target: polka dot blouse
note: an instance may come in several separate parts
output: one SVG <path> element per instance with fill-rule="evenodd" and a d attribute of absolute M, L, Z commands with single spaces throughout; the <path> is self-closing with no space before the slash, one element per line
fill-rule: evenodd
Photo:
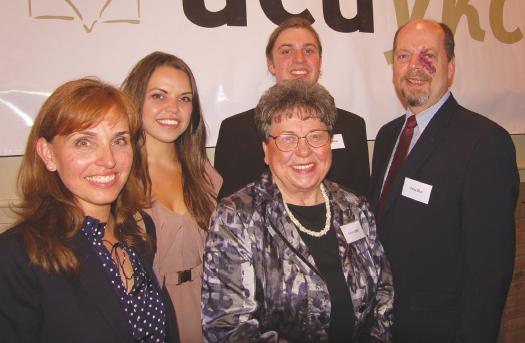
<path fill-rule="evenodd" d="M 112 258 L 110 253 L 103 243 L 104 232 L 106 223 L 100 223 L 97 219 L 90 217 L 86 217 L 83 226 L 81 230 L 90 242 L 118 296 L 123 307 L 128 320 L 129 325 L 136 342 L 165 342 L 166 331 L 165 333 L 166 319 L 165 309 L 160 295 L 154 285 L 151 276 L 146 273 L 138 257 L 132 248 L 122 243 L 117 243 L 119 247 L 123 249 L 129 257 L 132 265 L 133 273 L 133 279 L 134 285 L 128 294 L 120 276 L 118 267 Z"/>

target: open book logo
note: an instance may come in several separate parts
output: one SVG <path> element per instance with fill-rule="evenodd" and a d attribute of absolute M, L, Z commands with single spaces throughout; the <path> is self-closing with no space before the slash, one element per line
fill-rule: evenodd
<path fill-rule="evenodd" d="M 28 0 L 29 4 L 29 16 L 35 19 L 50 20 L 80 21 L 84 29 L 87 33 L 91 32 L 97 24 L 108 24 L 117 23 L 140 24 L 140 0 Z"/>

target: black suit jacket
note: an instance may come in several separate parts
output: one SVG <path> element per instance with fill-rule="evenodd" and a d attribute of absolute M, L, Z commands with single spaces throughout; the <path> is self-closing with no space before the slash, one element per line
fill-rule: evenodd
<path fill-rule="evenodd" d="M 223 184 L 219 194 L 220 198 L 231 194 L 258 178 L 267 168 L 264 162 L 264 154 L 261 141 L 256 130 L 254 119 L 254 108 L 245 112 L 226 118 L 221 124 L 215 152 L 214 166 L 223 177 Z M 332 165 L 327 178 L 351 190 L 355 193 L 366 195 L 368 189 L 370 174 L 365 123 L 362 118 L 352 113 L 337 108 L 337 120 L 334 126 L 334 134 L 342 134 L 345 148 L 332 150 Z"/>
<path fill-rule="evenodd" d="M 432 343 L 462 342 L 483 343 L 496 342 L 501 316 L 512 274 L 515 248 L 515 227 L 514 214 L 518 191 L 519 179 L 513 143 L 508 133 L 495 123 L 462 107 L 450 96 L 430 122 L 411 151 L 393 183 L 383 210 L 376 219 L 379 236 L 391 264 L 395 290 L 394 316 L 395 320 L 394 341 L 404 343 L 418 342 Z M 373 156 L 370 198 L 373 208 L 377 207 L 386 168 L 404 120 L 402 116 L 382 127 L 377 136 Z M 428 205 L 400 194 L 406 177 L 433 186 Z"/>
<path fill-rule="evenodd" d="M 59 275 L 47 272 L 30 264 L 22 244 L 20 233 L 15 228 L 0 235 L 0 341 L 6 343 L 72 343 L 128 343 L 135 342 L 122 306 L 100 262 L 87 240 L 80 233 L 72 240 L 72 245 L 80 264 L 80 272 L 78 276 Z M 167 317 L 167 342 L 179 342 L 174 309 L 166 292 L 162 289 Z M 154 276 L 151 256 L 139 256 L 147 273 Z"/>

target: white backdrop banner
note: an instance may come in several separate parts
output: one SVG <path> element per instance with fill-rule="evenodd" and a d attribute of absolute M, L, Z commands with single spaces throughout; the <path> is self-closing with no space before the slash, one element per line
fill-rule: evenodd
<path fill-rule="evenodd" d="M 361 115 L 366 120 L 368 137 L 373 140 L 380 126 L 404 112 L 392 87 L 390 56 L 393 35 L 398 27 L 410 19 L 424 17 L 446 22 L 456 34 L 456 74 L 452 90 L 459 102 L 501 124 L 511 133 L 525 133 L 525 0 L 515 0 L 268 0 L 0 0 L 0 40 L 3 52 L 0 61 L 0 155 L 22 155 L 32 121 L 43 101 L 54 89 L 65 81 L 86 76 L 95 76 L 118 86 L 132 66 L 145 55 L 156 50 L 172 53 L 184 59 L 191 67 L 196 77 L 209 133 L 208 146 L 214 146 L 221 121 L 226 117 L 254 107 L 263 91 L 275 82 L 267 70 L 264 51 L 268 36 L 280 21 L 291 15 L 299 15 L 309 18 L 320 35 L 323 46 L 323 62 L 320 83 L 327 87 L 336 99 L 337 106 Z"/>

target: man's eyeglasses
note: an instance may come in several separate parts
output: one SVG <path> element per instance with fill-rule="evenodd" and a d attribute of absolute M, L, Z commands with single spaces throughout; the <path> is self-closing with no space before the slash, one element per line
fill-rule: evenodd
<path fill-rule="evenodd" d="M 291 133 L 285 133 L 275 136 L 269 135 L 269 137 L 274 139 L 278 149 L 284 152 L 288 152 L 296 149 L 298 145 L 300 139 L 304 138 L 309 145 L 314 148 L 318 148 L 323 146 L 329 143 L 331 139 L 330 134 L 328 130 L 312 130 L 307 135 L 300 137 L 295 134 Z"/>

